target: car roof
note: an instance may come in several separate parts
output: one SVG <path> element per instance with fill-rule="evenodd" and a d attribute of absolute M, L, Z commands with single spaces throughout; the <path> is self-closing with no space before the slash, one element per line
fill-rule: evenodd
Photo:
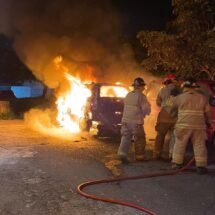
<path fill-rule="evenodd" d="M 94 82 L 88 85 L 90 85 L 104 86 L 116 86 L 128 88 L 127 86 L 123 84 L 109 83 L 100 82 L 94 83 Z"/>

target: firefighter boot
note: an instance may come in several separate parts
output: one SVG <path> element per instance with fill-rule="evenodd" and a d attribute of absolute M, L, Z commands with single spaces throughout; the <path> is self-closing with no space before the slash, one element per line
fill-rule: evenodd
<path fill-rule="evenodd" d="M 145 150 L 146 141 L 145 137 L 145 133 L 143 129 L 143 126 L 141 125 L 137 125 L 136 127 L 135 125 L 134 132 L 134 141 L 135 157 L 136 161 L 142 161 L 146 160 L 144 156 Z"/>
<path fill-rule="evenodd" d="M 142 139 L 137 138 L 139 139 L 135 140 L 134 144 L 135 150 L 135 160 L 138 161 L 145 161 L 146 159 L 144 154 L 145 150 L 145 142 L 144 138 Z"/>
<path fill-rule="evenodd" d="M 160 156 L 160 154 L 161 153 L 157 152 L 154 151 L 152 156 L 152 160 L 159 160 Z"/>
<path fill-rule="evenodd" d="M 183 166 L 183 164 L 181 164 L 173 163 L 172 166 L 173 171 L 174 170 L 178 170 L 182 168 Z"/>
<path fill-rule="evenodd" d="M 171 161 L 170 156 L 169 158 L 169 153 L 167 152 L 162 152 L 160 158 L 164 161 Z"/>
<path fill-rule="evenodd" d="M 126 164 L 130 163 L 130 161 L 127 157 L 127 156 L 122 155 L 118 155 L 119 159 L 119 161 L 120 159 L 122 163 Z"/>
<path fill-rule="evenodd" d="M 206 174 L 208 173 L 208 169 L 205 167 L 197 167 L 197 174 L 201 175 Z"/>

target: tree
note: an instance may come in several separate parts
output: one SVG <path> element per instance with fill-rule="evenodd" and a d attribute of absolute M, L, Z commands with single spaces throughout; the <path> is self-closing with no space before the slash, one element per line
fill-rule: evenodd
<path fill-rule="evenodd" d="M 12 41 L 3 35 L 0 35 L 0 82 L 3 83 L 11 84 L 15 84 L 28 80 L 35 80 L 35 78 L 32 74 L 30 70 L 20 61 L 15 52 L 12 46 Z"/>
<path fill-rule="evenodd" d="M 139 32 L 137 36 L 144 48 L 148 49 L 148 57 L 142 61 L 145 69 L 156 74 L 174 71 L 179 77 L 184 78 L 188 76 L 202 77 L 206 75 L 211 78 L 214 78 L 215 74 L 215 4 L 214 0 L 172 0 L 173 12 L 173 19 L 167 27 L 166 31 L 161 32 L 151 31 L 153 32 L 145 31 Z"/>

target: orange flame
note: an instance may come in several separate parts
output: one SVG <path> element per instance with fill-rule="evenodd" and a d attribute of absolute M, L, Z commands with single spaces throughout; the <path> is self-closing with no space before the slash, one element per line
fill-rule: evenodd
<path fill-rule="evenodd" d="M 92 96 L 91 95 L 91 91 L 82 83 L 80 79 L 74 77 L 66 73 L 65 72 L 65 76 L 70 83 L 71 88 L 70 88 L 69 92 L 65 93 L 63 96 L 59 97 L 57 101 L 57 105 L 58 113 L 57 120 L 60 124 L 62 126 L 67 130 L 71 131 L 69 132 L 75 133 L 80 132 L 80 123 L 83 118 L 84 118 L 84 111 L 88 97 Z"/>
<path fill-rule="evenodd" d="M 66 82 L 62 83 L 56 90 L 58 98 L 56 102 L 57 106 L 57 120 L 60 125 L 66 130 L 70 132 L 75 133 L 80 132 L 80 124 L 84 117 L 84 113 L 87 100 L 91 95 L 91 92 L 81 80 L 80 78 L 77 78 L 67 73 L 69 70 L 62 60 L 64 60 L 62 56 L 58 56 L 53 59 L 53 63 L 55 64 L 56 68 L 65 74 Z M 92 81 L 93 75 L 93 68 L 88 65 L 83 69 L 85 70 L 79 73 L 87 77 L 82 77 L 82 80 Z M 69 90 L 68 91 L 67 84 L 68 83 Z"/>
<path fill-rule="evenodd" d="M 118 85 L 120 86 L 108 85 L 106 86 L 102 86 L 102 88 L 100 90 L 100 96 L 103 97 L 114 97 L 123 98 L 127 95 L 128 91 L 125 87 Z"/>

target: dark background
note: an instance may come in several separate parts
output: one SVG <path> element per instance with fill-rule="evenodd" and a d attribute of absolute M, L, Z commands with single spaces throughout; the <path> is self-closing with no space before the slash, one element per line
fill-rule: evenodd
<path fill-rule="evenodd" d="M 124 32 L 130 36 L 135 36 L 139 31 L 144 30 L 164 30 L 167 22 L 170 21 L 171 17 L 171 0 L 112 0 L 114 6 L 119 12 L 121 14 L 124 21 Z"/>

